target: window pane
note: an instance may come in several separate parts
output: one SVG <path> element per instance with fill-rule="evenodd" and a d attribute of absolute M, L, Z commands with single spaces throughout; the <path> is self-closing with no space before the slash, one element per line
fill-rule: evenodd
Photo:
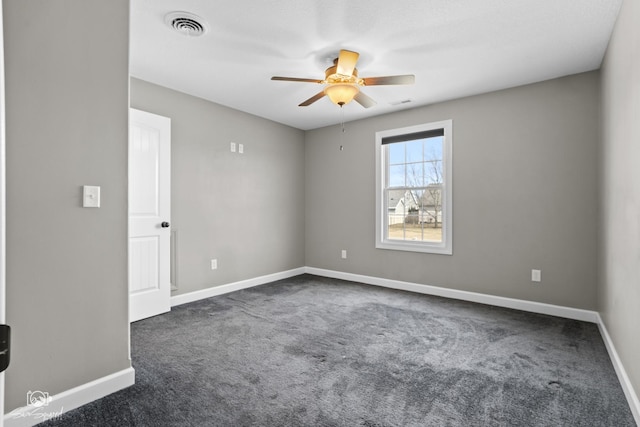
<path fill-rule="evenodd" d="M 424 153 L 425 160 L 442 160 L 443 137 L 435 137 L 429 138 L 425 140 L 425 148 Z"/>
<path fill-rule="evenodd" d="M 388 186 L 391 187 L 400 187 L 405 186 L 406 166 L 403 164 L 399 165 L 389 166 L 389 178 L 388 176 L 389 181 Z"/>
<path fill-rule="evenodd" d="M 423 161 L 423 143 L 424 139 L 422 140 L 418 140 L 408 141 L 404 143 L 406 146 L 406 151 L 407 163 L 414 162 L 419 162 Z"/>
<path fill-rule="evenodd" d="M 417 187 L 421 187 L 425 186 L 425 180 L 424 171 L 425 173 L 424 163 L 412 163 L 407 165 L 406 174 L 407 174 L 406 181 L 406 186 Z"/>
<path fill-rule="evenodd" d="M 425 185 L 434 184 L 443 184 L 443 174 L 442 161 L 437 160 L 433 160 L 425 163 Z"/>
<path fill-rule="evenodd" d="M 421 188 L 422 189 L 416 189 L 412 191 L 415 201 L 415 209 L 419 210 L 422 215 L 422 210 L 424 203 L 424 199 L 426 190 Z"/>
<path fill-rule="evenodd" d="M 424 196 L 424 189 L 415 189 L 407 193 L 407 201 L 408 205 L 407 213 L 405 216 L 405 231 L 404 235 L 406 240 L 411 241 L 423 241 L 422 222 L 422 200 Z"/>
<path fill-rule="evenodd" d="M 397 239 L 404 240 L 404 228 L 405 206 L 404 190 L 389 190 L 387 193 L 387 201 L 388 211 L 387 215 L 388 225 L 388 234 L 386 237 L 389 239 Z"/>
<path fill-rule="evenodd" d="M 398 164 L 405 163 L 405 148 L 403 143 L 399 143 L 395 144 L 389 144 L 385 146 L 387 150 L 390 165 L 391 164 Z"/>
<path fill-rule="evenodd" d="M 442 240 L 442 187 L 439 185 L 430 185 L 424 192 L 421 201 L 421 219 L 423 227 L 423 240 L 441 242 Z"/>

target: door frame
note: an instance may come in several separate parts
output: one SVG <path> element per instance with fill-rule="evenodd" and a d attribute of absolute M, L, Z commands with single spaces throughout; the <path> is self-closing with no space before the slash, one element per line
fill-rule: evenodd
<path fill-rule="evenodd" d="M 0 2 L 0 324 L 6 323 L 6 201 L 5 197 L 6 193 L 5 182 L 6 161 L 5 157 L 6 153 L 5 140 L 5 73 L 4 66 L 3 13 L 2 2 Z M 5 375 L 3 371 L 0 375 L 0 403 L 0 427 L 3 427 L 5 410 L 4 409 L 4 379 Z"/>

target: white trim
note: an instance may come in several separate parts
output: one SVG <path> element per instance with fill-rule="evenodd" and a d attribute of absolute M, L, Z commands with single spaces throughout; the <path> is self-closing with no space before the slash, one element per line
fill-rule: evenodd
<path fill-rule="evenodd" d="M 453 201 L 452 197 L 453 179 L 453 163 L 452 159 L 453 149 L 453 123 L 452 119 L 376 132 L 375 143 L 375 153 L 376 165 L 375 170 L 376 206 L 375 215 L 376 225 L 375 236 L 376 240 L 375 247 L 379 249 L 407 251 L 447 255 L 452 255 Z M 444 129 L 443 152 L 443 166 L 444 170 L 442 200 L 442 242 L 432 242 L 391 240 L 386 238 L 388 231 L 388 222 L 385 218 L 388 211 L 388 201 L 383 195 L 387 182 L 386 172 L 388 168 L 388 160 L 383 149 L 383 138 L 416 133 L 436 129 Z"/>
<path fill-rule="evenodd" d="M 5 129 L 6 125 L 5 104 L 5 82 L 3 22 L 3 7 L 0 1 L 0 324 L 6 324 L 6 183 L 6 168 Z M 5 379 L 5 374 L 3 371 L 0 375 L 0 415 L 4 413 Z M 3 427 L 3 417 L 0 417 L 0 427 Z"/>
<path fill-rule="evenodd" d="M 598 313 L 594 311 L 579 309 L 543 303 L 471 292 L 428 285 L 394 280 L 341 272 L 310 267 L 305 267 L 305 273 L 357 282 L 378 286 L 424 294 L 432 295 L 461 300 L 508 308 L 530 312 L 595 323 L 598 323 Z"/>
<path fill-rule="evenodd" d="M 467 301 L 578 320 L 597 324 L 617 375 L 637 424 L 640 425 L 640 402 L 631 382 L 617 353 L 603 321 L 598 313 L 593 311 L 471 292 L 415 283 L 381 278 L 312 267 L 299 268 L 227 284 L 172 297 L 171 302 L 172 307 L 239 290 L 253 287 L 304 274 L 308 274 L 351 281 L 394 289 Z M 124 370 L 63 392 L 54 396 L 44 412 L 49 413 L 64 413 L 134 384 L 135 374 L 133 367 Z M 29 416 L 35 408 L 26 406 L 4 415 L 5 427 L 30 427 L 44 420 Z"/>
<path fill-rule="evenodd" d="M 43 416 L 49 414 L 53 416 L 62 414 L 98 399 L 135 384 L 135 372 L 133 368 L 128 368 L 123 370 L 79 386 L 65 391 L 56 395 L 50 396 L 51 400 L 47 405 L 40 408 L 29 406 L 18 408 L 4 415 L 4 419 L 5 427 L 30 427 L 46 420 Z"/>
<path fill-rule="evenodd" d="M 305 267 L 305 273 L 326 277 L 335 278 L 383 287 L 479 303 L 536 313 L 561 317 L 576 320 L 589 322 L 597 324 L 616 373 L 636 423 L 640 426 L 640 401 L 619 357 L 600 314 L 596 311 L 586 310 L 542 303 L 470 292 L 433 286 L 374 277 L 310 267 Z"/>
<path fill-rule="evenodd" d="M 254 278 L 222 285 L 170 297 L 172 307 L 200 300 L 260 285 L 304 274 L 306 267 L 301 267 L 296 269 L 275 273 Z"/>
<path fill-rule="evenodd" d="M 636 423 L 640 427 L 640 401 L 628 376 L 621 360 L 618 355 L 612 340 L 599 313 L 598 316 L 598 326 L 611 360 L 619 381 L 626 397 L 632 413 Z"/>
<path fill-rule="evenodd" d="M 594 311 L 504 297 L 415 283 L 401 281 L 330 270 L 310 267 L 299 268 L 209 288 L 171 297 L 171 303 L 172 307 L 240 290 L 307 273 L 319 276 L 335 278 L 395 289 L 467 301 L 536 313 L 595 323 L 599 322 L 598 313 Z"/>

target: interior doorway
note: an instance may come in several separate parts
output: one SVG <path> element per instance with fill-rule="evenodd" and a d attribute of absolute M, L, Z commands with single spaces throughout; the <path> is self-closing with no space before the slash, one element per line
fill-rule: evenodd
<path fill-rule="evenodd" d="M 169 118 L 130 108 L 129 161 L 129 318 L 131 322 L 164 313 L 170 310 L 170 237 L 170 201 L 171 181 L 170 177 L 171 153 L 171 122 Z"/>

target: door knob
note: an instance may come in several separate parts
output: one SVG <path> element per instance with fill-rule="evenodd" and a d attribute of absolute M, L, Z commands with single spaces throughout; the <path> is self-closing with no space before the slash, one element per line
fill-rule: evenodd
<path fill-rule="evenodd" d="M 161 223 L 161 227 L 164 228 L 168 228 L 170 225 L 170 223 L 165 221 Z"/>

